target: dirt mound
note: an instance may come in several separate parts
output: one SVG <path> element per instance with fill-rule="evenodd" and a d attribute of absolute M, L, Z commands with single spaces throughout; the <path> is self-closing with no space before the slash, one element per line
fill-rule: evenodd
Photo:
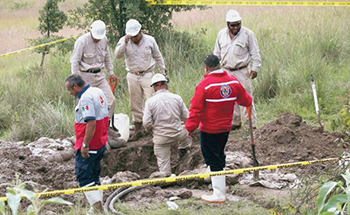
<path fill-rule="evenodd" d="M 292 162 L 326 158 L 340 156 L 344 150 L 342 145 L 337 143 L 336 140 L 339 136 L 339 133 L 322 132 L 319 128 L 308 125 L 304 122 L 300 116 L 288 113 L 286 114 L 281 114 L 278 119 L 267 124 L 254 132 L 257 156 L 261 164 L 264 165 Z M 232 134 L 228 146 L 229 150 L 243 150 L 247 152 L 251 150 L 250 139 L 248 135 L 242 140 L 236 141 Z"/>
<path fill-rule="evenodd" d="M 40 141 L 36 142 L 36 147 L 32 153 L 31 147 L 24 144 L 23 142 L 15 143 L 4 142 L 0 141 L 0 184 L 9 183 L 16 179 L 16 173 L 21 181 L 31 181 L 38 184 L 34 187 L 41 191 L 46 190 L 65 189 L 75 187 L 74 162 L 73 160 L 63 164 L 54 163 L 47 161 L 45 157 L 36 153 L 40 149 Z M 3 196 L 6 191 L 5 187 L 0 187 L 0 195 Z M 42 151 L 50 155 L 47 148 L 42 147 Z M 56 143 L 60 145 L 59 150 L 64 150 L 63 144 Z M 48 142 L 42 141 L 41 145 L 44 145 Z M 56 150 L 52 150 L 51 154 L 55 152 Z"/>

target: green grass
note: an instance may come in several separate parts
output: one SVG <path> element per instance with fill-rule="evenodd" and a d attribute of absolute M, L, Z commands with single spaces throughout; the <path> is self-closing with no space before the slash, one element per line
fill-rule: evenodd
<path fill-rule="evenodd" d="M 316 125 L 317 123 L 310 82 L 310 73 L 315 76 L 316 85 L 322 118 L 326 125 L 326 130 L 339 130 L 341 126 L 335 123 L 339 118 L 339 111 L 349 102 L 350 82 L 350 64 L 348 60 L 350 56 L 350 21 L 349 17 L 350 11 L 345 8 L 321 8 L 293 7 L 265 8 L 258 10 L 243 19 L 243 25 L 253 30 L 257 37 L 262 55 L 262 65 L 257 79 L 253 81 L 254 93 L 258 114 L 259 126 L 276 118 L 280 113 L 289 112 L 301 115 L 307 122 Z M 70 73 L 69 54 L 63 56 L 59 54 L 49 56 L 46 60 L 44 68 L 37 67 L 40 61 L 40 55 L 28 52 L 0 59 L 0 74 L 7 80 L 0 83 L 0 119 L 3 138 L 15 140 L 32 140 L 43 135 L 51 137 L 58 137 L 72 134 L 73 112 L 75 101 L 68 93 L 64 87 L 63 81 Z M 178 33 L 164 32 L 156 37 L 165 60 L 170 79 L 169 87 L 171 91 L 182 96 L 188 108 L 194 92 L 196 84 L 200 81 L 204 73 L 202 62 L 204 56 L 212 51 L 218 30 L 225 27 L 225 23 L 213 20 L 195 26 L 188 32 Z M 130 115 L 124 60 L 114 60 L 116 74 L 119 79 L 117 90 L 115 94 L 117 103 L 115 112 L 122 112 Z"/>

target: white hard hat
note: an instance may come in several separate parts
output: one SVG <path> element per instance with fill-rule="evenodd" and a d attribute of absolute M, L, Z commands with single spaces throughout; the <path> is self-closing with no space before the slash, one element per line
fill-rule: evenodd
<path fill-rule="evenodd" d="M 128 35 L 132 36 L 136 36 L 139 32 L 141 29 L 141 25 L 138 21 L 134 19 L 130 19 L 126 24 L 125 34 L 126 33 Z"/>
<path fill-rule="evenodd" d="M 91 26 L 91 33 L 94 39 L 98 39 L 99 40 L 104 38 L 106 34 L 106 26 L 104 22 L 100 20 L 97 20 L 93 22 Z"/>
<path fill-rule="evenodd" d="M 161 82 L 165 82 L 163 81 L 167 82 L 167 81 L 166 77 L 162 74 L 159 73 L 155 74 L 152 78 L 151 87 L 156 83 Z"/>
<path fill-rule="evenodd" d="M 226 15 L 226 22 L 236 22 L 241 20 L 242 19 L 239 14 L 236 10 L 232 10 L 232 9 L 228 11 Z"/>

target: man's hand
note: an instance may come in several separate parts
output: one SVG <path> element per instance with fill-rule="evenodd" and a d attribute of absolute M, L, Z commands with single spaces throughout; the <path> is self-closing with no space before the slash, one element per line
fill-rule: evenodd
<path fill-rule="evenodd" d="M 125 43 L 127 44 L 129 41 L 131 37 L 130 35 L 126 35 L 125 38 Z"/>
<path fill-rule="evenodd" d="M 115 74 L 111 74 L 110 77 L 111 78 L 116 82 L 118 81 L 118 80 Z"/>
<path fill-rule="evenodd" d="M 88 158 L 89 156 L 89 147 L 82 147 L 81 150 L 81 156 L 84 158 Z"/>
<path fill-rule="evenodd" d="M 256 78 L 258 73 L 256 71 L 252 70 L 250 72 L 251 79 L 255 79 Z"/>

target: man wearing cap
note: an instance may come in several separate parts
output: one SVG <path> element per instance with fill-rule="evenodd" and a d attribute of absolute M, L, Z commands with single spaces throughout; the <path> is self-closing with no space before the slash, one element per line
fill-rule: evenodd
<path fill-rule="evenodd" d="M 227 28 L 220 30 L 217 37 L 213 54 L 219 57 L 222 68 L 227 71 L 238 79 L 249 95 L 253 95 L 251 84 L 251 79 L 256 79 L 258 70 L 261 65 L 261 60 L 257 40 L 255 35 L 249 28 L 242 27 L 241 18 L 238 12 L 234 10 L 229 10 L 226 15 Z M 245 108 L 236 105 L 232 125 L 232 130 L 241 128 L 241 115 L 244 115 L 243 120 L 247 126 L 248 125 L 247 118 L 247 114 Z M 255 108 L 253 103 L 252 108 L 252 117 L 253 129 L 257 124 L 257 120 Z"/>
<path fill-rule="evenodd" d="M 73 52 L 71 58 L 71 70 L 72 74 L 79 74 L 83 79 L 87 83 L 94 87 L 98 87 L 105 93 L 110 107 L 109 110 L 109 115 L 111 118 L 114 114 L 115 106 L 115 98 L 105 78 L 105 74 L 100 70 L 104 68 L 108 71 L 110 77 L 116 82 L 117 78 L 113 71 L 113 66 L 110 57 L 109 49 L 108 45 L 108 41 L 106 37 L 106 26 L 104 22 L 100 20 L 92 22 L 91 28 L 89 32 L 79 37 L 75 43 Z"/>
<path fill-rule="evenodd" d="M 170 160 L 171 154 L 171 148 L 178 152 L 178 159 L 181 160 L 188 151 L 188 147 L 191 145 L 191 141 L 188 136 L 186 130 L 181 122 L 186 120 L 189 114 L 188 110 L 180 96 L 169 92 L 168 89 L 167 80 L 165 76 L 161 74 L 155 74 L 152 79 L 151 85 L 154 89 L 155 92 L 151 98 L 147 99 L 143 117 L 143 125 L 147 131 L 153 129 L 153 133 L 154 153 L 157 158 L 157 161 L 160 173 L 162 173 L 166 176 L 171 176 L 171 164 Z"/>
<path fill-rule="evenodd" d="M 126 78 L 127 80 L 130 97 L 130 103 L 133 121 L 135 126 L 135 133 L 130 137 L 129 141 L 137 141 L 142 135 L 142 117 L 143 113 L 144 97 L 149 98 L 152 96 L 153 90 L 150 86 L 152 77 L 154 74 L 155 65 L 157 64 L 162 74 L 166 75 L 164 60 L 157 44 L 154 38 L 141 32 L 141 25 L 136 19 L 130 19 L 126 25 L 126 35 L 120 39 L 115 49 L 115 54 L 117 58 L 125 57 L 126 67 L 128 73 Z"/>
<path fill-rule="evenodd" d="M 100 185 L 100 181 L 99 177 L 101 168 L 100 163 L 106 148 L 108 124 L 109 119 L 108 114 L 108 106 L 105 95 L 101 89 L 86 84 L 82 78 L 78 74 L 73 74 L 68 77 L 65 82 L 65 86 L 71 95 L 75 96 L 80 100 L 75 108 L 75 123 L 74 128 L 76 136 L 76 139 L 74 147 L 76 151 L 75 156 L 75 169 L 76 177 L 80 187 L 87 187 Z M 94 215 L 93 210 L 102 212 L 103 190 L 94 190 L 85 192 L 84 193 L 91 207 L 90 213 Z"/>
<path fill-rule="evenodd" d="M 226 164 L 224 151 L 229 135 L 231 128 L 231 123 L 234 112 L 234 106 L 238 104 L 246 107 L 251 105 L 251 98 L 246 92 L 242 86 L 236 78 L 220 68 L 219 58 L 214 55 L 207 55 L 204 60 L 205 74 L 204 79 L 197 85 L 194 96 L 191 101 L 190 113 L 185 126 L 191 137 L 195 132 L 199 125 L 200 135 L 200 141 L 202 153 L 206 164 L 210 167 L 210 171 L 214 172 L 223 170 Z M 221 203 L 225 202 L 226 184 L 225 175 L 211 176 L 213 195 L 203 195 L 202 200 L 213 203 Z"/>

